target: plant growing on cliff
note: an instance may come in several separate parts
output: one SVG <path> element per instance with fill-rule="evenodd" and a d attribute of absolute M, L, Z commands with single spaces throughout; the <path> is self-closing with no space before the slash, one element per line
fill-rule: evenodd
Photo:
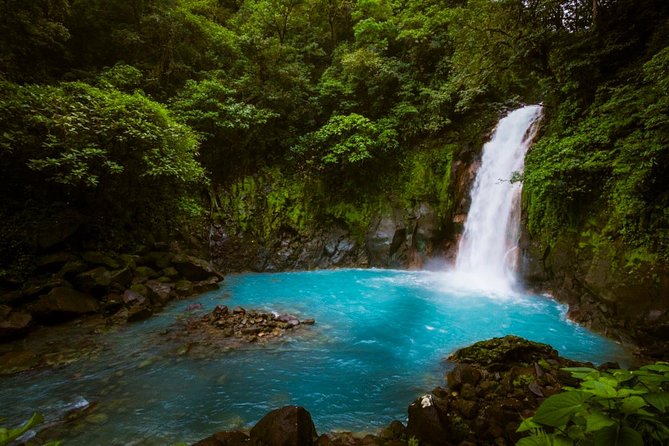
<path fill-rule="evenodd" d="M 565 387 L 566 392 L 551 396 L 544 401 L 533 417 L 524 420 L 517 432 L 530 432 L 530 436 L 521 439 L 516 445 L 521 446 L 562 445 L 628 446 L 663 445 L 669 441 L 669 363 L 658 363 L 632 371 L 614 369 L 602 371 L 587 367 L 565 368 L 574 377 L 582 380 L 578 388 Z"/>

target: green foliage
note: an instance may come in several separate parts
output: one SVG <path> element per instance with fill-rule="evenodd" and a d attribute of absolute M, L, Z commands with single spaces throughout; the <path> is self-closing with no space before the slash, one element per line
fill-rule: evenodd
<path fill-rule="evenodd" d="M 164 107 L 140 93 L 126 94 L 113 89 L 99 89 L 83 83 L 64 83 L 54 86 L 25 85 L 21 86 L 4 82 L 1 87 L 8 93 L 0 102 L 0 146 L 3 180 L 0 186 L 8 198 L 5 207 L 22 206 L 21 201 L 29 199 L 44 203 L 68 201 L 68 206 L 87 213 L 92 221 L 101 218 L 100 223 L 108 228 L 115 224 L 133 224 L 138 229 L 169 225 L 178 212 L 178 202 L 187 194 L 184 188 L 204 183 L 204 171 L 196 159 L 198 143 L 194 133 L 187 127 L 175 121 Z M 25 182 L 32 185 L 45 183 L 51 186 L 9 193 L 15 186 Z M 141 223 L 135 221 L 141 215 Z"/>
<path fill-rule="evenodd" d="M 669 202 L 669 195 L 666 182 L 659 179 L 658 172 L 669 165 L 669 150 L 666 142 L 669 137 L 669 104 L 659 92 L 663 85 L 668 82 L 666 66 L 669 52 L 665 48 L 642 66 L 643 76 L 637 77 L 633 84 L 599 87 L 596 100 L 579 123 L 560 130 L 553 129 L 534 146 L 528 156 L 524 178 L 526 204 L 528 209 L 530 230 L 547 238 L 553 237 L 562 227 L 579 225 L 578 218 L 588 206 L 606 210 L 609 218 L 604 233 L 621 235 L 630 249 L 644 245 L 652 252 L 666 253 L 669 242 L 667 206 Z M 567 104 L 558 109 L 562 113 L 571 105 Z"/>
<path fill-rule="evenodd" d="M 312 166 L 321 172 L 327 170 L 334 166 L 338 168 L 347 168 L 361 164 L 385 151 L 391 151 L 397 147 L 397 132 L 385 122 L 373 122 L 363 116 L 356 114 L 332 116 L 326 124 L 318 130 L 303 137 L 298 144 L 293 148 L 293 152 L 304 157 L 308 166 Z"/>
<path fill-rule="evenodd" d="M 551 396 L 545 400 L 533 416 L 523 421 L 517 432 L 528 432 L 532 434 L 516 443 L 520 446 L 543 445 L 593 445 L 597 446 L 622 445 L 664 445 L 669 439 L 669 364 L 660 362 L 632 371 L 613 369 L 602 371 L 587 367 L 565 368 L 576 378 L 581 380 L 579 388 L 566 388 L 565 392 Z"/>
<path fill-rule="evenodd" d="M 44 417 L 38 413 L 34 413 L 28 421 L 18 428 L 8 429 L 9 428 L 0 427 L 0 446 L 4 446 L 8 445 L 34 427 L 44 422 Z M 44 444 L 44 446 L 58 446 L 62 443 L 59 441 L 51 441 Z"/>

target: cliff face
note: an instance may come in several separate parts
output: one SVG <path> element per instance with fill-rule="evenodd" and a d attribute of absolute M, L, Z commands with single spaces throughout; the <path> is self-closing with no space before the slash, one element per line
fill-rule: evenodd
<path fill-rule="evenodd" d="M 476 169 L 477 152 L 474 144 L 441 144 L 427 148 L 406 161 L 401 172 L 388 172 L 387 184 L 374 190 L 345 195 L 316 179 L 299 178 L 278 169 L 269 169 L 239 179 L 230 185 L 212 192 L 213 223 L 210 229 L 209 240 L 213 260 L 222 271 L 274 271 L 342 267 L 420 268 L 430 259 L 449 257 L 452 253 L 469 205 L 469 192 Z"/>
<path fill-rule="evenodd" d="M 669 354 L 669 265 L 652 256 L 625 247 L 620 240 L 605 238 L 600 230 L 591 227 L 566 230 L 556 237 L 551 245 L 546 245 L 531 236 L 525 224 L 521 240 L 521 274 L 529 287 L 541 291 L 547 291 L 570 306 L 568 317 L 607 336 L 638 345 L 644 353 L 654 357 L 666 358 Z"/>

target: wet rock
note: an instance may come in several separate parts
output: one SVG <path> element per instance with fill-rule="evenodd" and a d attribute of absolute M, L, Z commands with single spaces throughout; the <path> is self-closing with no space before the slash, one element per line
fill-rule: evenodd
<path fill-rule="evenodd" d="M 180 296 L 189 296 L 193 294 L 193 283 L 185 279 L 183 279 L 178 281 L 175 284 L 175 289 L 176 293 Z"/>
<path fill-rule="evenodd" d="M 178 254 L 173 257 L 172 262 L 173 266 L 182 276 L 191 281 L 203 281 L 208 279 L 213 276 L 223 279 L 222 274 L 215 270 L 215 268 L 207 261 L 195 257 L 182 254 Z"/>
<path fill-rule="evenodd" d="M 271 411 L 266 415 L 251 429 L 250 434 L 251 440 L 255 442 L 259 445 L 274 446 L 309 446 L 313 445 L 317 438 L 316 430 L 310 415 L 303 407 L 293 406 L 288 406 Z"/>
<path fill-rule="evenodd" d="M 237 431 L 229 432 L 224 431 L 215 434 L 194 444 L 193 446 L 239 446 L 250 445 L 250 437 L 246 433 Z"/>
<path fill-rule="evenodd" d="M 448 388 L 454 391 L 459 391 L 463 385 L 468 384 L 475 387 L 481 379 L 481 372 L 473 366 L 468 364 L 458 364 L 452 371 L 447 374 Z"/>
<path fill-rule="evenodd" d="M 154 304 L 159 305 L 163 305 L 167 303 L 170 299 L 173 288 L 173 284 L 158 282 L 160 281 L 150 280 L 145 283 L 145 288 L 146 286 L 148 292 L 148 296 Z"/>
<path fill-rule="evenodd" d="M 30 369 L 38 365 L 39 359 L 37 355 L 34 352 L 27 350 L 21 351 L 14 351 L 6 353 L 0 357 L 0 375 L 7 375 L 16 373 Z"/>
<path fill-rule="evenodd" d="M 146 297 L 143 295 L 131 289 L 124 291 L 122 297 L 123 303 L 127 305 L 132 305 L 136 303 L 143 304 L 146 302 Z"/>
<path fill-rule="evenodd" d="M 31 327 L 32 321 L 32 317 L 30 314 L 20 311 L 11 311 L 11 308 L 5 306 L 1 306 L 10 311 L 2 311 L 3 315 L 0 315 L 0 342 L 5 342 L 20 338 L 26 335 Z"/>
<path fill-rule="evenodd" d="M 402 440 L 406 439 L 406 428 L 399 420 L 394 420 L 387 427 L 382 430 L 379 436 L 385 440 Z"/>
<path fill-rule="evenodd" d="M 85 314 L 96 312 L 99 308 L 98 302 L 94 298 L 89 295 L 67 287 L 59 287 L 51 290 L 48 294 L 41 297 L 31 308 L 32 313 L 40 322 L 49 323 L 56 323 Z"/>
<path fill-rule="evenodd" d="M 443 404 L 437 404 L 435 397 L 431 394 L 426 394 L 419 398 L 409 406 L 408 411 L 409 416 L 406 433 L 409 438 L 416 437 L 423 445 L 447 445 L 449 436 L 447 413 L 443 408 Z"/>
<path fill-rule="evenodd" d="M 193 289 L 192 290 L 194 294 L 199 294 L 204 293 L 210 291 L 217 290 L 219 287 L 220 278 L 213 276 L 205 280 L 196 282 L 192 284 Z"/>
<path fill-rule="evenodd" d="M 110 323 L 116 325 L 120 325 L 124 324 L 128 322 L 129 311 L 128 308 L 121 308 L 121 309 L 111 316 L 109 320 Z"/>
<path fill-rule="evenodd" d="M 152 310 L 147 306 L 140 303 L 136 303 L 127 309 L 127 321 L 130 322 L 140 321 L 146 319 L 152 315 Z"/>

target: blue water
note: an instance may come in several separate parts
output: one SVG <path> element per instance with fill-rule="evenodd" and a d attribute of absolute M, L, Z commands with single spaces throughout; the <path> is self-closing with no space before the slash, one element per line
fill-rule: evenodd
<path fill-rule="evenodd" d="M 288 404 L 303 405 L 312 415 L 319 433 L 331 430 L 373 431 L 395 419 L 406 421 L 406 406 L 419 395 L 445 382 L 443 375 L 453 365 L 444 360 L 453 350 L 487 338 L 512 334 L 551 344 L 563 355 L 575 359 L 599 362 L 624 358 L 626 353 L 616 344 L 566 320 L 565 307 L 545 297 L 525 295 L 492 296 L 450 287 L 448 276 L 440 273 L 353 269 L 322 271 L 227 276 L 223 288 L 190 301 L 176 302 L 159 315 L 104 337 L 104 351 L 94 359 L 82 360 L 64 368 L 25 373 L 0 379 L 0 415 L 16 422 L 37 408 L 52 416 L 83 400 L 98 403 L 96 413 L 106 415 L 106 422 L 82 423 L 66 440 L 68 445 L 113 444 L 166 444 L 199 439 L 219 430 L 250 426 L 269 410 Z M 196 357 L 173 354 L 179 345 L 164 341 L 164 333 L 175 321 L 188 313 L 187 307 L 195 302 L 201 303 L 205 312 L 220 304 L 292 313 L 301 318 L 316 318 L 316 326 L 303 328 L 278 342 Z"/>

